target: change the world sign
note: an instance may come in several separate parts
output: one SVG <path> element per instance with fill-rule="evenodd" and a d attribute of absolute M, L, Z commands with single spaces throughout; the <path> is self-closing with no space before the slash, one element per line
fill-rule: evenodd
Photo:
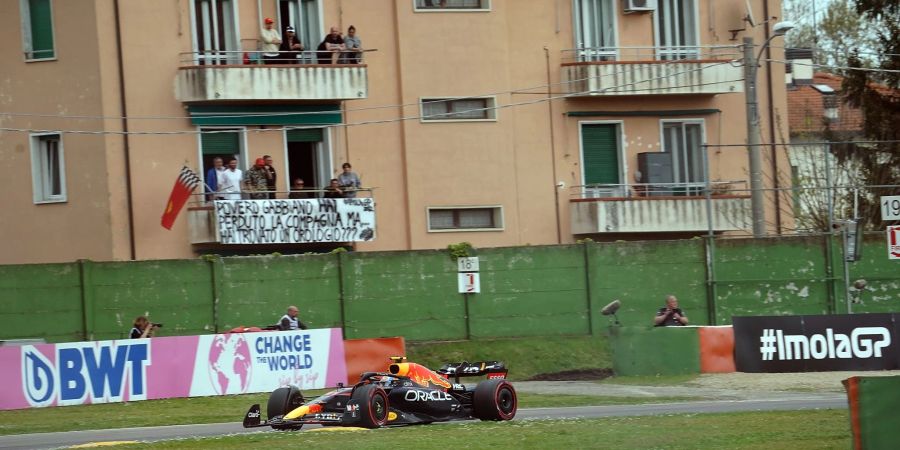
<path fill-rule="evenodd" d="M 375 238 L 375 207 L 373 198 L 342 198 L 338 199 L 248 200 L 215 200 L 215 210 L 219 242 L 223 244 L 280 244 L 329 242 L 334 243 L 369 241 Z"/>

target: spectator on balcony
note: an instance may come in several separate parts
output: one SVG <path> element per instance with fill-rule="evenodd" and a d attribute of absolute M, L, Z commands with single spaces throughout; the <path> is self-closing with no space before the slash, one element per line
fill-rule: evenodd
<path fill-rule="evenodd" d="M 673 295 L 668 295 L 666 298 L 666 306 L 659 309 L 654 320 L 655 326 L 683 326 L 688 324 L 688 320 L 684 313 L 678 306 L 677 298 Z"/>
<path fill-rule="evenodd" d="M 277 174 L 274 168 L 273 164 L 273 160 L 271 156 L 267 155 L 263 157 L 265 164 L 265 168 L 267 181 L 268 199 L 276 199 L 277 183 Z"/>
<path fill-rule="evenodd" d="M 352 172 L 352 167 L 350 163 L 343 163 L 342 168 L 343 172 L 338 177 L 339 184 L 342 189 L 345 198 L 356 198 L 356 192 L 361 186 L 361 181 L 358 175 L 354 172 Z"/>
<path fill-rule="evenodd" d="M 361 39 L 356 34 L 356 28 L 352 24 L 348 29 L 348 36 L 343 40 L 347 51 L 342 54 L 341 63 L 346 64 L 359 64 L 363 57 Z"/>
<path fill-rule="evenodd" d="M 289 195 L 289 199 L 303 199 L 314 198 L 314 193 L 310 192 L 306 189 L 304 180 L 301 178 L 297 178 L 292 182 L 291 192 Z"/>
<path fill-rule="evenodd" d="M 345 192 L 342 190 L 338 179 L 330 179 L 330 186 L 326 190 L 324 197 L 327 198 L 345 198 Z"/>
<path fill-rule="evenodd" d="M 295 306 L 289 306 L 285 315 L 279 320 L 278 329 L 282 331 L 295 330 L 299 329 L 304 330 L 308 329 L 307 325 L 299 320 L 298 315 L 299 309 Z"/>
<path fill-rule="evenodd" d="M 304 47 L 300 40 L 297 38 L 295 30 L 293 26 L 287 26 L 285 32 L 285 33 L 279 48 L 281 50 L 280 57 L 283 63 L 290 64 L 295 64 L 299 63 L 300 52 L 304 51 Z"/>
<path fill-rule="evenodd" d="M 278 32 L 274 27 L 274 20 L 271 18 L 265 18 L 264 23 L 264 28 L 261 32 L 260 38 L 261 42 L 261 50 L 263 54 L 263 59 L 266 64 L 276 64 L 281 63 L 279 56 L 279 45 L 282 43 L 280 34 Z"/>
<path fill-rule="evenodd" d="M 241 199 L 241 187 L 243 172 L 239 169 L 237 169 L 238 163 L 236 158 L 230 158 L 227 169 L 220 173 L 218 189 L 221 198 L 227 200 L 237 200 Z"/>
<path fill-rule="evenodd" d="M 210 195 L 207 196 L 208 201 L 212 201 L 221 198 L 217 194 L 220 184 L 219 179 L 220 175 L 225 169 L 223 161 L 221 157 L 215 157 L 213 160 L 213 166 L 207 171 L 206 175 L 205 184 L 206 190 Z"/>
<path fill-rule="evenodd" d="M 329 33 L 317 47 L 317 54 L 318 64 L 337 64 L 338 59 L 343 51 L 346 50 L 345 44 L 340 31 L 337 27 L 332 26 Z"/>
<path fill-rule="evenodd" d="M 265 165 L 265 160 L 262 158 L 257 158 L 253 167 L 247 170 L 243 180 L 246 192 L 249 192 L 250 199 L 264 199 L 268 198 L 268 189 Z"/>

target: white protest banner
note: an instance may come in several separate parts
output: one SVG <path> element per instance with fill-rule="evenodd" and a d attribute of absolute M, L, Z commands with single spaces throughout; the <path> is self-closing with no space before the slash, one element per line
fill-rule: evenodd
<path fill-rule="evenodd" d="M 246 200 L 215 200 L 217 232 L 221 244 L 275 244 L 370 241 L 375 238 L 375 206 L 373 198 L 343 198 L 337 199 Z"/>

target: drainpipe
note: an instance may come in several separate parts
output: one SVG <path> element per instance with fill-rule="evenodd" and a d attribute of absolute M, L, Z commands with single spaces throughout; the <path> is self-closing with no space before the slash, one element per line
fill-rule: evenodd
<path fill-rule="evenodd" d="M 130 137 L 128 133 L 127 106 L 121 32 L 119 5 L 119 0 L 114 0 L 115 27 L 118 69 L 120 106 L 122 118 L 123 142 L 125 165 L 126 201 L 127 205 L 129 229 L 130 259 L 135 261 L 136 255 L 132 183 L 131 176 Z"/>
<path fill-rule="evenodd" d="M 554 193 L 557 240 L 557 244 L 562 244 L 562 237 L 560 219 L 560 211 L 559 192 L 557 182 L 556 159 L 555 137 L 553 125 L 552 92 L 552 87 L 549 50 L 547 46 L 544 46 L 545 57 L 546 61 L 548 110 L 549 120 L 549 130 L 551 154 L 551 162 L 553 179 L 552 181 Z"/>
<path fill-rule="evenodd" d="M 772 50 L 770 45 L 766 49 L 766 74 L 768 111 L 769 117 L 769 140 L 771 144 L 770 148 L 771 168 L 773 175 L 773 186 L 775 189 L 775 214 L 776 234 L 782 235 L 781 199 L 780 182 L 777 153 L 775 122 L 775 116 L 772 69 Z M 770 39 L 770 30 L 768 22 L 769 18 L 769 4 L 768 0 L 764 0 L 763 3 L 764 16 L 766 20 L 766 25 L 764 30 L 766 40 Z"/>

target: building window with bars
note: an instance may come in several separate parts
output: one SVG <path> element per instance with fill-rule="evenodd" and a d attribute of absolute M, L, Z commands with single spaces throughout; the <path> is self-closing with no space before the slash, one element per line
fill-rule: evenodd
<path fill-rule="evenodd" d="M 490 0 L 414 0 L 414 9 L 417 11 L 457 11 L 461 10 L 484 11 L 490 10 Z"/>
<path fill-rule="evenodd" d="M 52 0 L 20 0 L 20 13 L 23 44 L 23 50 L 26 61 L 33 61 L 55 59 L 53 24 L 52 15 Z"/>
<path fill-rule="evenodd" d="M 502 206 L 489 206 L 487 207 L 434 207 L 428 208 L 428 232 L 459 231 L 497 231 L 503 229 Z"/>
<path fill-rule="evenodd" d="M 54 203 L 67 201 L 65 178 L 65 164 L 61 136 L 57 134 L 50 134 L 46 135 L 31 135 L 31 154 L 33 190 L 34 203 Z"/>
<path fill-rule="evenodd" d="M 496 121 L 495 99 L 491 97 L 484 98 L 462 98 L 458 99 L 436 98 L 423 98 L 421 101 L 421 121 L 426 122 L 455 121 Z"/>

